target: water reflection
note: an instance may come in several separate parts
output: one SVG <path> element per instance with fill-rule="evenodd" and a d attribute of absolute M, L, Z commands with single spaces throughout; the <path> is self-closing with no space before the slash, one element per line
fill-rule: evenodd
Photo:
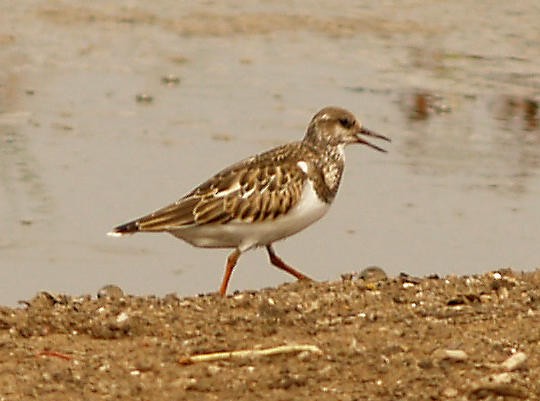
<path fill-rule="evenodd" d="M 527 191 L 527 183 L 540 167 L 540 137 L 538 119 L 538 103 L 533 97 L 501 96 L 496 97 L 449 94 L 443 96 L 424 90 L 416 90 L 401 96 L 400 105 L 408 128 L 403 150 L 409 165 L 415 173 L 440 175 L 455 174 L 463 174 L 468 182 L 464 189 L 482 188 L 503 193 L 521 194 Z"/>
<path fill-rule="evenodd" d="M 533 131 L 539 128 L 539 108 L 538 101 L 531 97 L 503 96 L 495 102 L 495 118 L 510 124 L 516 121 L 518 121 L 523 129 L 529 131 Z"/>
<path fill-rule="evenodd" d="M 432 94 L 426 91 L 417 91 L 405 96 L 405 108 L 407 112 L 408 119 L 412 121 L 419 121 L 426 120 L 433 114 L 437 114 L 450 112 L 451 110 L 450 106 L 444 103 L 444 100 L 442 96 Z"/>
<path fill-rule="evenodd" d="M 17 226 L 27 226 L 32 224 L 38 215 L 47 212 L 50 206 L 47 198 L 45 189 L 39 174 L 39 168 L 31 151 L 29 138 L 21 132 L 20 126 L 29 119 L 29 113 L 18 109 L 20 102 L 19 96 L 33 95 L 30 93 L 22 93 L 19 86 L 19 81 L 16 75 L 10 75 L 0 86 L 0 105 L 4 105 L 0 112 L 0 190 L 4 204 L 0 211 L 4 228 L 9 227 L 9 238 L 12 242 L 16 236 Z"/>
<path fill-rule="evenodd" d="M 512 96 L 502 95 L 495 98 L 493 102 L 494 103 L 492 119 L 509 122 L 518 121 L 522 122 L 521 129 L 531 131 L 538 129 L 540 117 L 539 112 L 539 101 L 533 97 L 521 96 Z M 438 94 L 434 94 L 425 90 L 415 90 L 402 96 L 401 105 L 406 114 L 408 119 L 412 121 L 426 120 L 430 117 L 435 114 L 447 113 L 452 111 L 451 107 L 445 101 L 444 97 Z M 479 97 L 475 95 L 464 95 L 455 94 L 447 96 L 454 98 L 459 98 L 463 101 L 471 101 L 475 100 Z"/>

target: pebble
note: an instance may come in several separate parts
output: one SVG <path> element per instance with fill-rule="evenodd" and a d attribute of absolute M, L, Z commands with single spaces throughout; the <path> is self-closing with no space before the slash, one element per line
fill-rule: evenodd
<path fill-rule="evenodd" d="M 177 76 L 173 74 L 169 74 L 162 77 L 161 80 L 162 83 L 168 86 L 174 86 L 179 84 L 180 82 L 180 78 Z"/>
<path fill-rule="evenodd" d="M 434 357 L 441 360 L 449 360 L 458 362 L 467 360 L 468 356 L 466 352 L 462 350 L 446 349 L 437 349 L 433 354 Z"/>
<path fill-rule="evenodd" d="M 505 370 L 507 371 L 511 371 L 516 370 L 522 367 L 526 361 L 528 357 L 527 356 L 524 352 L 517 352 L 511 356 L 501 363 L 501 367 Z"/>
<path fill-rule="evenodd" d="M 125 312 L 121 312 L 116 318 L 116 322 L 120 327 L 124 323 L 129 319 L 129 315 Z"/>
<path fill-rule="evenodd" d="M 442 391 L 442 395 L 448 398 L 453 398 L 457 396 L 458 394 L 458 390 L 454 388 L 448 387 L 450 388 L 446 388 Z"/>
<path fill-rule="evenodd" d="M 308 351 L 303 351 L 299 353 L 297 357 L 299 360 L 304 362 L 310 360 L 312 357 L 312 353 Z"/>
<path fill-rule="evenodd" d="M 154 99 L 154 97 L 146 93 L 140 93 L 135 96 L 136 103 L 152 103 Z"/>
<path fill-rule="evenodd" d="M 370 282 L 374 282 L 386 280 L 388 278 L 386 273 L 385 273 L 383 269 L 377 266 L 371 266 L 362 270 L 358 275 L 359 278 L 364 280 L 365 281 Z"/>
<path fill-rule="evenodd" d="M 98 299 L 105 298 L 114 299 L 118 299 L 123 297 L 124 296 L 124 292 L 123 291 L 120 287 L 115 285 L 110 284 L 104 286 L 98 291 L 97 296 Z"/>
<path fill-rule="evenodd" d="M 494 374 L 482 378 L 476 382 L 471 387 L 471 392 L 476 398 L 480 397 L 485 398 L 491 394 L 498 396 L 521 398 L 526 398 L 526 390 L 517 384 L 513 384 L 516 378 L 514 373 L 505 372 L 505 373 Z"/>
<path fill-rule="evenodd" d="M 219 373 L 220 373 L 222 369 L 221 368 L 220 366 L 214 364 L 207 366 L 207 372 L 209 376 L 214 376 Z"/>

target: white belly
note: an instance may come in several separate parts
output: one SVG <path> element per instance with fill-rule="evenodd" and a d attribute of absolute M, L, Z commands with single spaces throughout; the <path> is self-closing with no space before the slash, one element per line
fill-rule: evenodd
<path fill-rule="evenodd" d="M 298 232 L 320 219 L 329 210 L 329 205 L 318 198 L 310 181 L 307 180 L 301 200 L 288 214 L 269 221 L 250 224 L 232 221 L 226 224 L 187 227 L 171 233 L 197 247 L 222 248 L 239 248 L 242 252 L 257 246 L 266 245 L 285 238 Z"/>

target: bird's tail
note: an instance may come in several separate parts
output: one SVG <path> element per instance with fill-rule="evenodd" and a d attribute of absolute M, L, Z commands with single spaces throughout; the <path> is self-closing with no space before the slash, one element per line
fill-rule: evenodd
<path fill-rule="evenodd" d="M 111 231 L 106 234 L 110 236 L 117 237 L 122 236 L 127 234 L 131 234 L 135 233 L 139 231 L 139 223 L 138 219 L 130 222 L 120 225 L 116 227 Z"/>

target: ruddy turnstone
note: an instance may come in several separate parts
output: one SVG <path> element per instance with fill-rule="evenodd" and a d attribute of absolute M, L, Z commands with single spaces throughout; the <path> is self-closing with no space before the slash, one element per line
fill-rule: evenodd
<path fill-rule="evenodd" d="M 321 218 L 328 210 L 337 193 L 344 168 L 344 149 L 346 145 L 356 143 L 363 144 L 382 152 L 386 150 L 366 141 L 363 137 L 368 136 L 390 141 L 390 139 L 364 128 L 351 112 L 338 107 L 326 107 L 315 114 L 308 127 L 303 140 L 283 145 L 243 160 L 221 171 L 174 203 L 147 215 L 114 228 L 108 235 L 117 236 L 139 232 L 167 232 L 197 247 L 234 249 L 227 259 L 225 271 L 219 292 L 224 297 L 233 270 L 241 254 L 249 249 L 265 246 L 271 263 L 299 279 L 309 278 L 284 262 L 274 251 L 272 243 L 297 233 Z"/>

